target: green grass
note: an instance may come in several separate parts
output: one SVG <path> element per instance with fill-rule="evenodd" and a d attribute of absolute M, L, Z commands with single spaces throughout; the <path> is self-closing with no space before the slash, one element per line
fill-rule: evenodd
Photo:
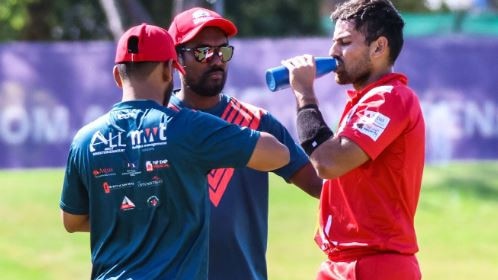
<path fill-rule="evenodd" d="M 434 167 L 427 170 L 417 216 L 416 223 L 421 250 L 419 255 L 423 272 L 427 275 L 427 279 L 498 279 L 498 163 L 493 163 L 471 164 L 460 164 L 447 167 Z"/>
<path fill-rule="evenodd" d="M 420 249 L 419 258 L 424 278 L 429 280 L 450 279 L 454 280 L 475 279 L 498 279 L 498 162 L 457 163 L 446 166 L 430 166 L 425 169 L 423 188 L 416 219 Z M 90 259 L 88 234 L 77 233 L 73 234 L 66 233 L 62 226 L 58 204 L 63 173 L 61 169 L 48 170 L 0 171 L 0 280 L 33 279 L 89 279 Z M 314 279 L 318 267 L 325 258 L 313 242 L 317 213 L 318 201 L 309 197 L 296 188 L 277 177 L 272 176 L 270 198 L 270 226 L 268 256 L 269 275 L 271 280 L 291 280 Z"/>
<path fill-rule="evenodd" d="M 72 234 L 66 233 L 61 222 L 60 211 L 58 205 L 63 174 L 63 170 L 32 170 L 28 171 L 0 171 L 0 187 L 1 191 L 0 202 L 1 219 L 0 224 L 0 279 L 44 279 L 89 279 L 90 264 L 89 239 L 87 234 Z"/>

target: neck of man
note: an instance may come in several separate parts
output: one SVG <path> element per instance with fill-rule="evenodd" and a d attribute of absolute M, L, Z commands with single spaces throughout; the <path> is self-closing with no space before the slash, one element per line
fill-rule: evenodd
<path fill-rule="evenodd" d="M 123 89 L 122 102 L 128 101 L 139 100 L 151 100 L 156 102 L 161 105 L 164 101 L 164 93 L 159 89 L 147 84 L 142 85 L 132 85 L 124 86 Z"/>
<path fill-rule="evenodd" d="M 374 71 L 369 75 L 367 79 L 363 80 L 362 82 L 356 83 L 353 84 L 353 88 L 357 91 L 359 91 L 371 84 L 377 81 L 386 75 L 393 72 L 393 68 L 392 67 L 388 67 L 377 71 Z"/>

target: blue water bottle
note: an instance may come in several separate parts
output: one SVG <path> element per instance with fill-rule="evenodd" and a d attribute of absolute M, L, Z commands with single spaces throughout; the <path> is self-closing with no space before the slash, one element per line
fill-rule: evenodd
<path fill-rule="evenodd" d="M 288 69 L 284 66 L 277 66 L 279 67 L 270 68 L 266 70 L 266 82 L 269 89 L 273 92 L 289 87 L 289 73 Z M 316 69 L 316 78 L 320 77 L 332 71 L 335 71 L 337 67 L 335 58 L 330 57 L 315 57 Z"/>

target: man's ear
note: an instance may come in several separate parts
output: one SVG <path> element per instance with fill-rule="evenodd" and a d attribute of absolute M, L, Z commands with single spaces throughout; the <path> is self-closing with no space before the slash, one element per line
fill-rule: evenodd
<path fill-rule="evenodd" d="M 378 57 L 384 55 L 388 53 L 388 41 L 386 37 L 382 36 L 379 37 L 379 38 L 370 44 L 370 55 L 373 57 Z"/>
<path fill-rule="evenodd" d="M 166 61 L 168 62 L 163 63 L 163 80 L 167 82 L 171 82 L 173 78 L 173 65 L 172 67 L 173 60 Z"/>
<path fill-rule="evenodd" d="M 113 68 L 113 74 L 116 85 L 120 88 L 122 88 L 122 79 L 119 73 L 118 67 L 116 64 Z"/>
<path fill-rule="evenodd" d="M 183 55 L 178 54 L 180 55 L 177 56 L 177 60 L 179 64 L 183 67 L 185 67 L 184 62 Z"/>

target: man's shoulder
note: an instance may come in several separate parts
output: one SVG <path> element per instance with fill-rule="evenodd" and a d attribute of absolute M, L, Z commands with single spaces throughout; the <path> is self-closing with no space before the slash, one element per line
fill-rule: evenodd
<path fill-rule="evenodd" d="M 268 113 L 267 111 L 261 108 L 246 102 L 241 101 L 234 97 L 224 96 L 225 100 L 224 99 L 225 104 L 224 108 L 219 117 L 224 120 L 241 126 L 248 127 L 252 129 L 258 130 L 260 126 L 262 120 Z"/>
<path fill-rule="evenodd" d="M 407 92 L 414 93 L 413 89 L 411 89 L 408 85 L 408 79 L 405 74 L 399 73 L 389 73 L 391 74 L 387 75 L 382 79 L 380 81 L 377 87 L 376 87 L 372 90 L 382 91 L 386 91 L 392 93 L 400 93 Z"/>
<path fill-rule="evenodd" d="M 227 106 L 233 106 L 236 108 L 240 108 L 248 110 L 252 112 L 260 112 L 264 114 L 267 113 L 267 110 L 261 107 L 248 102 L 243 101 L 236 98 L 237 97 L 229 96 L 225 95 L 227 99 Z"/>
<path fill-rule="evenodd" d="M 92 121 L 86 124 L 79 129 L 75 135 L 74 138 L 75 141 L 80 140 L 80 141 L 84 139 L 92 137 L 93 134 L 97 131 L 98 131 L 107 126 L 108 112 L 107 114 L 103 115 Z"/>

